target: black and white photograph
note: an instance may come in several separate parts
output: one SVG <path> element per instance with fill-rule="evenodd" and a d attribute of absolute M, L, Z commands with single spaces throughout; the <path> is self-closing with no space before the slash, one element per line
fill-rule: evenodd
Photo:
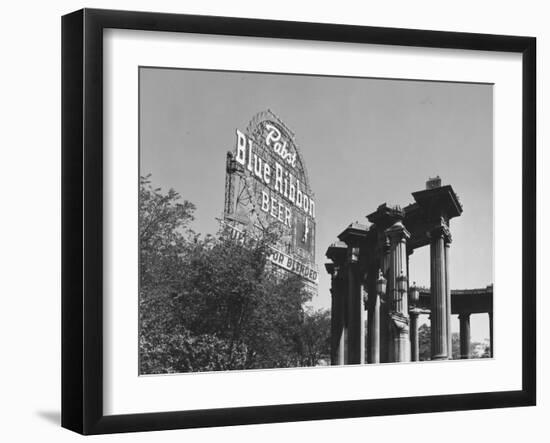
<path fill-rule="evenodd" d="M 493 83 L 437 81 L 174 68 L 163 66 L 139 66 L 139 268 L 139 376 L 196 372 L 257 370 L 401 363 L 430 364 L 435 361 L 498 359 L 498 331 L 492 331 L 499 291 L 494 299 Z"/>
<path fill-rule="evenodd" d="M 0 292 L 2 296 L 1 442 L 73 443 L 77 441 L 151 443 L 339 443 L 345 441 L 432 443 L 543 441 L 550 412 L 549 354 L 550 330 L 544 324 L 550 301 L 544 290 L 549 262 L 550 158 L 545 149 L 550 118 L 550 30 L 545 3 L 464 0 L 456 4 L 430 0 L 386 2 L 233 1 L 31 1 L 3 3 L 2 48 L 2 259 Z"/>

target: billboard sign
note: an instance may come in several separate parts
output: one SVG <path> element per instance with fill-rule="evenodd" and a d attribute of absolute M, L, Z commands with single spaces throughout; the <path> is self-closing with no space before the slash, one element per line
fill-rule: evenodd
<path fill-rule="evenodd" d="M 274 226 L 280 234 L 278 245 L 274 245 L 274 251 L 270 261 L 281 268 L 299 275 L 311 283 L 317 283 L 317 272 L 315 264 L 315 249 L 316 209 L 315 198 L 310 186 L 305 163 L 296 144 L 294 135 L 282 121 L 269 110 L 256 115 L 245 130 L 235 129 L 234 149 L 227 153 L 224 224 L 242 232 L 248 232 L 256 236 L 259 230 Z"/>

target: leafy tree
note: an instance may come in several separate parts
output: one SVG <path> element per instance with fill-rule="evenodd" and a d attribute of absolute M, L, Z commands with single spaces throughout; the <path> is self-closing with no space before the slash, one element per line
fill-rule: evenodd
<path fill-rule="evenodd" d="M 430 326 L 424 323 L 420 326 L 418 331 L 419 343 L 419 361 L 431 360 L 431 330 Z"/>
<path fill-rule="evenodd" d="M 180 263 L 179 256 L 184 253 L 189 239 L 192 233 L 188 226 L 193 219 L 194 205 L 186 200 L 182 201 L 180 195 L 171 188 L 166 194 L 162 194 L 160 188 L 152 187 L 150 175 L 140 178 L 139 207 L 139 239 L 140 261 L 140 289 L 145 290 L 152 288 L 156 289 L 169 285 L 178 280 Z"/>
<path fill-rule="evenodd" d="M 309 299 L 300 279 L 294 276 L 279 278 L 272 273 L 268 265 L 269 245 L 267 240 L 262 239 L 241 244 L 225 237 L 195 242 L 185 260 L 185 278 L 182 282 L 182 289 L 178 299 L 185 314 L 181 318 L 195 334 L 214 334 L 228 343 L 228 365 L 233 366 L 233 350 L 245 346 L 247 350 L 245 367 L 252 368 L 287 366 L 295 362 L 296 339 L 303 316 L 302 304 Z"/>
<path fill-rule="evenodd" d="M 301 366 L 315 366 L 321 361 L 330 362 L 330 326 L 331 320 L 330 315 L 330 311 L 326 310 L 309 310 L 302 325 L 301 338 L 301 351 L 302 357 L 301 362 Z"/>
<path fill-rule="evenodd" d="M 490 358 L 490 345 L 485 343 L 479 342 L 471 342 L 470 345 L 470 354 L 471 358 Z"/>
<path fill-rule="evenodd" d="M 328 354 L 329 321 L 327 312 L 305 311 L 303 305 L 312 297 L 305 291 L 302 279 L 291 274 L 277 275 L 268 259 L 275 234 L 269 228 L 258 238 L 237 242 L 224 235 L 200 237 L 188 228 L 196 206 L 184 200 L 172 189 L 165 194 L 153 188 L 148 176 L 141 179 L 140 195 L 140 373 L 151 373 L 285 367 L 316 364 Z"/>
<path fill-rule="evenodd" d="M 431 360 L 431 334 L 430 325 L 424 324 L 419 327 L 419 360 Z M 470 342 L 470 358 L 484 358 L 489 357 L 490 347 L 477 342 Z M 452 355 L 453 359 L 461 359 L 460 348 L 460 334 L 456 332 L 452 334 Z M 477 353 L 473 352 L 479 347 L 483 347 L 484 351 L 482 355 L 478 357 Z"/>
<path fill-rule="evenodd" d="M 459 333 L 454 332 L 456 333 L 452 333 L 452 358 L 455 359 L 460 359 L 461 357 L 460 344 L 460 337 Z"/>

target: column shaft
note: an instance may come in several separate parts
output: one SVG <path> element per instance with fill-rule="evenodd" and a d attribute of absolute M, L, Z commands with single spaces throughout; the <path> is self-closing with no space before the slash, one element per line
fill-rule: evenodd
<path fill-rule="evenodd" d="M 365 315 L 364 292 L 364 288 L 362 287 L 361 293 L 360 316 L 360 337 L 359 350 L 360 354 L 359 356 L 360 364 L 364 364 L 366 360 L 365 361 L 366 353 L 366 341 L 365 334 L 366 336 L 365 325 Z"/>
<path fill-rule="evenodd" d="M 392 247 L 390 255 L 390 266 L 388 284 L 389 293 L 392 307 L 391 306 L 392 311 L 408 316 L 407 309 L 407 293 L 401 294 L 398 292 L 397 285 L 397 278 L 402 275 L 406 277 L 407 275 L 406 265 L 405 238 L 397 239 L 392 243 Z"/>
<path fill-rule="evenodd" d="M 447 315 L 447 299 L 445 279 L 445 268 L 444 263 L 445 259 L 443 234 L 437 231 L 432 234 L 432 238 L 430 246 L 431 261 L 431 346 L 432 360 L 444 359 L 448 359 Z"/>
<path fill-rule="evenodd" d="M 348 364 L 362 364 L 361 356 L 365 354 L 361 352 L 361 344 L 364 348 L 364 340 L 362 336 L 363 327 L 361 327 L 363 306 L 361 281 L 359 273 L 359 263 L 352 262 L 348 264 L 348 318 L 349 322 L 348 327 Z"/>
<path fill-rule="evenodd" d="M 344 271 L 342 277 L 339 282 L 339 291 L 340 295 L 339 302 L 339 314 L 341 327 L 338 348 L 338 365 L 343 365 L 348 363 L 348 298 L 348 288 L 347 279 L 345 276 Z"/>
<path fill-rule="evenodd" d="M 491 312 L 489 312 L 489 320 L 490 340 L 490 357 L 494 357 L 494 351 L 493 332 L 493 313 Z"/>
<path fill-rule="evenodd" d="M 380 338 L 379 345 L 380 343 L 380 362 L 385 363 L 390 362 L 390 330 L 388 301 L 391 298 L 386 291 L 385 300 L 380 300 L 380 326 L 379 330 Z M 390 263 L 390 249 L 389 240 L 387 240 L 384 246 L 385 250 L 381 265 L 382 274 L 388 279 Z"/>
<path fill-rule="evenodd" d="M 338 295 L 335 286 L 334 278 L 333 277 L 330 291 L 331 293 L 331 335 L 330 339 L 331 353 L 330 355 L 331 359 L 331 365 L 338 365 L 338 347 L 340 336 L 340 331 L 338 305 Z"/>
<path fill-rule="evenodd" d="M 380 298 L 377 292 L 377 286 L 378 266 L 370 266 L 367 276 L 368 310 L 367 353 L 367 363 L 380 363 Z"/>
<path fill-rule="evenodd" d="M 445 242 L 445 254 L 444 258 L 445 264 L 445 278 L 446 296 L 447 318 L 447 343 L 448 355 L 449 359 L 452 359 L 452 325 L 451 321 L 452 309 L 451 291 L 449 275 L 449 267 L 450 245 L 450 239 L 446 237 Z"/>
<path fill-rule="evenodd" d="M 459 314 L 460 326 L 460 359 L 466 359 L 470 358 L 470 313 L 466 314 Z"/>
<path fill-rule="evenodd" d="M 390 331 L 388 303 L 380 301 L 380 327 L 379 331 L 380 335 L 380 363 L 386 363 L 391 361 L 389 353 L 390 349 Z"/>
<path fill-rule="evenodd" d="M 411 361 L 419 361 L 419 349 L 418 326 L 418 313 L 413 311 L 409 313 L 410 317 L 410 332 L 411 354 Z"/>
<path fill-rule="evenodd" d="M 408 305 L 407 301 L 408 297 L 407 291 L 400 293 L 398 289 L 397 281 L 400 276 L 407 278 L 407 265 L 406 242 L 410 235 L 401 222 L 397 222 L 385 232 L 390 238 L 390 266 L 388 278 L 388 301 L 390 305 L 392 320 L 390 321 L 391 327 L 391 361 L 397 362 L 410 361 L 410 350 Z"/>
<path fill-rule="evenodd" d="M 369 322 L 372 322 L 372 326 L 370 329 L 371 333 L 369 339 L 369 347 L 370 351 L 369 356 L 369 363 L 380 363 L 380 298 L 378 294 L 374 294 L 375 302 L 371 305 L 371 309 L 368 311 L 373 313 L 369 318 Z"/>
<path fill-rule="evenodd" d="M 331 365 L 341 365 L 345 364 L 345 347 L 347 331 L 346 308 L 347 288 L 346 283 L 342 275 L 342 269 L 339 269 L 336 273 L 332 280 L 332 285 L 331 292 L 332 296 L 331 327 Z"/>

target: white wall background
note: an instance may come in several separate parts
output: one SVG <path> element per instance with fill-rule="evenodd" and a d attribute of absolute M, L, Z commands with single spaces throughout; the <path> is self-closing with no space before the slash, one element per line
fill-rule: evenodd
<path fill-rule="evenodd" d="M 0 90 L 0 155 L 2 195 L 0 207 L 0 344 L 0 438 L 4 441 L 74 441 L 84 438 L 60 428 L 60 21 L 61 15 L 85 6 L 92 7 L 327 22 L 366 25 L 537 36 L 538 43 L 538 124 L 539 227 L 548 217 L 548 183 L 542 172 L 550 167 L 542 150 L 545 125 L 550 119 L 548 108 L 550 97 L 541 79 L 549 76 L 550 34 L 544 2 L 529 1 L 495 2 L 464 1 L 451 3 L 432 1 L 353 2 L 345 0 L 327 3 L 284 0 L 266 3 L 250 0 L 157 1 L 127 0 L 73 2 L 57 0 L 52 2 L 8 2 L 2 7 Z M 550 339 L 548 329 L 540 326 L 543 317 L 539 314 L 538 407 L 294 423 L 134 434 L 96 437 L 93 441 L 206 441 L 243 442 L 316 441 L 405 439 L 409 442 L 456 441 L 513 441 L 546 433 L 550 406 L 550 387 L 544 375 L 550 368 L 544 341 Z M 548 255 L 540 252 L 548 243 L 549 235 L 539 228 L 539 276 L 549 264 Z M 549 309 L 550 305 L 539 285 L 539 313 Z"/>

